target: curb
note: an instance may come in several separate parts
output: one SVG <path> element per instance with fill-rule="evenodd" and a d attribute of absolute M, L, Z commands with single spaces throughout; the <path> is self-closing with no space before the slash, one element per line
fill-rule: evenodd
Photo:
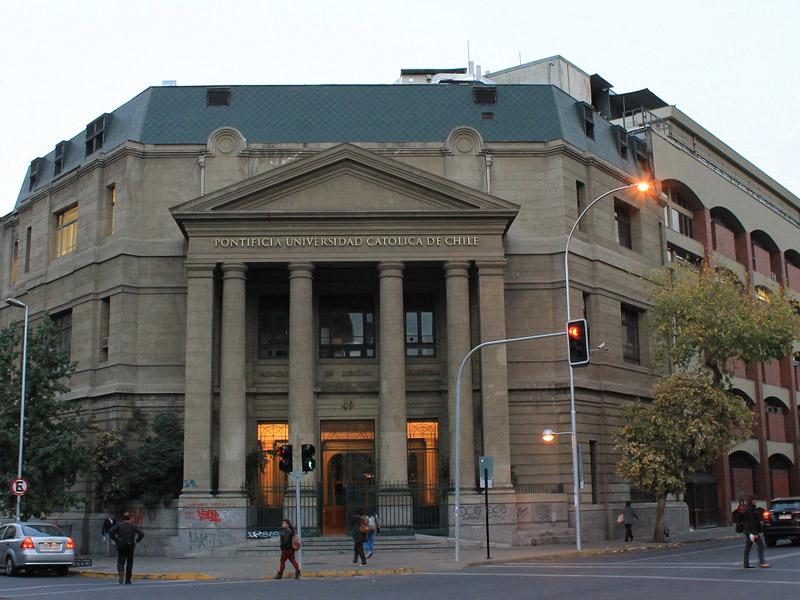
<path fill-rule="evenodd" d="M 161 574 L 133 574 L 131 579 L 142 580 L 213 580 L 217 579 L 216 577 L 199 573 L 165 573 Z M 108 579 L 117 579 L 119 575 L 112 573 L 108 573 L 92 571 L 74 571 L 75 574 L 81 576 Z"/>

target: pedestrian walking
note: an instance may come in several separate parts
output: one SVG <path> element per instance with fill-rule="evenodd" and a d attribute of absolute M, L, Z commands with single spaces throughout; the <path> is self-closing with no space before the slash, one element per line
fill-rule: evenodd
<path fill-rule="evenodd" d="M 296 535 L 290 520 L 284 519 L 281 524 L 280 539 L 280 547 L 281 551 L 279 569 L 274 579 L 282 579 L 285 568 L 285 564 L 287 560 L 292 564 L 295 570 L 295 579 L 301 579 L 301 572 L 295 557 L 295 552 L 300 546 L 299 540 Z"/>
<path fill-rule="evenodd" d="M 764 546 L 760 534 L 762 530 L 762 511 L 756 507 L 756 498 L 753 494 L 747 497 L 747 505 L 744 511 L 743 522 L 743 532 L 745 536 L 744 559 L 744 568 L 753 568 L 749 560 L 750 551 L 754 543 L 757 544 L 760 568 L 768 568 L 771 566 L 765 561 L 764 552 Z"/>
<path fill-rule="evenodd" d="M 112 513 L 108 513 L 107 517 L 104 521 L 101 530 L 102 537 L 104 546 L 106 550 L 108 558 L 112 556 L 112 550 L 114 546 L 113 542 L 108 534 L 108 532 L 117 522 Z"/>
<path fill-rule="evenodd" d="M 354 557 L 350 564 L 357 565 L 360 557 L 362 567 L 367 565 L 366 558 L 364 551 L 364 543 L 366 540 L 369 529 L 369 525 L 367 520 L 364 516 L 364 509 L 361 507 L 357 507 L 351 520 L 350 525 L 353 531 L 352 535 L 354 544 Z"/>
<path fill-rule="evenodd" d="M 115 542 L 117 549 L 117 562 L 118 580 L 119 584 L 123 584 L 123 576 L 125 584 L 131 584 L 135 545 L 141 541 L 145 534 L 140 527 L 131 521 L 131 514 L 127 511 L 123 516 L 123 522 L 116 524 L 109 529 L 108 536 Z"/>
<path fill-rule="evenodd" d="M 377 512 L 375 508 L 369 505 L 365 510 L 365 514 L 369 527 L 364 545 L 364 548 L 367 560 L 372 557 L 374 550 L 374 540 L 376 535 L 379 530 L 379 522 Z"/>
<path fill-rule="evenodd" d="M 631 500 L 625 502 L 625 506 L 622 511 L 622 522 L 625 528 L 625 542 L 632 541 L 634 540 L 632 529 L 634 519 L 638 520 L 638 516 L 631 505 Z"/>

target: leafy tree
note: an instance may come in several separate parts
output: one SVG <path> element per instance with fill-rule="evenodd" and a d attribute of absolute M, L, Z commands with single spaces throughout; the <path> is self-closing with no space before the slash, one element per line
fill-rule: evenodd
<path fill-rule="evenodd" d="M 130 452 L 126 448 L 125 440 L 123 432 L 118 430 L 109 430 L 101 433 L 93 446 L 93 454 L 95 461 L 93 472 L 95 479 L 95 495 L 102 505 L 116 514 L 122 514 L 126 502 L 130 499 L 131 494 L 130 490 L 131 486 L 129 471 L 129 466 L 132 461 Z"/>
<path fill-rule="evenodd" d="M 168 504 L 170 500 L 178 496 L 183 486 L 183 423 L 175 413 L 159 413 L 153 417 L 152 424 L 153 434 L 146 437 L 136 448 L 130 466 L 131 496 L 140 500 L 149 509 Z"/>
<path fill-rule="evenodd" d="M 21 502 L 21 515 L 23 519 L 43 516 L 55 511 L 65 509 L 76 502 L 76 495 L 69 490 L 74 485 L 79 472 L 85 472 L 89 464 L 88 450 L 82 442 L 91 425 L 81 417 L 78 408 L 65 399 L 64 394 L 69 391 L 66 381 L 75 370 L 75 364 L 69 362 L 68 352 L 59 349 L 59 337 L 50 318 L 45 317 L 40 325 L 28 335 L 23 466 L 23 475 L 31 486 Z M 7 483 L 17 475 L 21 380 L 20 360 L 22 335 L 15 325 L 0 332 L 0 377 L 4 383 L 0 392 L 0 480 Z M 16 500 L 5 483 L 0 487 L 0 512 L 9 516 L 15 512 Z"/>
<path fill-rule="evenodd" d="M 749 437 L 754 416 L 740 398 L 730 392 L 730 374 L 736 360 L 751 364 L 785 356 L 800 331 L 800 317 L 784 292 L 775 293 L 768 302 L 758 299 L 728 271 L 716 271 L 703 264 L 697 271 L 686 267 L 663 270 L 654 276 L 656 287 L 652 296 L 653 306 L 648 315 L 651 327 L 656 335 L 657 356 L 674 367 L 675 373 L 663 375 L 654 387 L 653 400 L 650 404 L 637 403 L 624 408 L 625 424 L 616 431 L 617 449 L 623 453 L 617 467 L 618 475 L 635 483 L 638 488 L 656 494 L 657 507 L 653 541 L 664 541 L 666 494 L 684 492 L 686 479 L 693 473 L 708 468 L 718 456 Z"/>

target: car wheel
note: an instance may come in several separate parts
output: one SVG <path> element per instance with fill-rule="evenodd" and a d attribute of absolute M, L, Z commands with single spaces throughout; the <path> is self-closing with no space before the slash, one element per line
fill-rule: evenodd
<path fill-rule="evenodd" d="M 765 542 L 768 547 L 773 547 L 775 546 L 777 542 L 777 538 L 771 537 L 766 537 L 765 535 Z"/>
<path fill-rule="evenodd" d="M 6 557 L 5 563 L 5 567 L 7 576 L 14 576 L 18 574 L 18 570 L 15 565 L 12 557 L 10 555 Z"/>
<path fill-rule="evenodd" d="M 55 568 L 55 573 L 59 576 L 63 576 L 61 577 L 68 575 L 69 570 L 69 566 L 67 565 L 60 565 Z"/>

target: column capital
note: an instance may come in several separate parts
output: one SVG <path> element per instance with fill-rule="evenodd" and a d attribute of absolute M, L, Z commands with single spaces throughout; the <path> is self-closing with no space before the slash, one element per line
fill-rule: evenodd
<path fill-rule="evenodd" d="M 377 267 L 379 272 L 379 277 L 392 276 L 397 277 L 401 277 L 405 266 L 403 262 L 395 261 L 384 261 L 378 263 Z"/>
<path fill-rule="evenodd" d="M 480 259 L 475 261 L 479 274 L 488 275 L 504 275 L 507 262 L 507 260 L 502 258 L 498 258 L 496 259 Z"/>
<path fill-rule="evenodd" d="M 243 279 L 246 277 L 246 273 L 248 269 L 247 265 L 243 263 L 237 262 L 229 263 L 227 262 L 222 264 L 223 279 L 234 278 L 239 278 Z"/>
<path fill-rule="evenodd" d="M 296 277 L 304 277 L 311 278 L 315 268 L 314 264 L 307 262 L 294 262 L 288 264 L 289 277 L 290 279 Z"/>
<path fill-rule="evenodd" d="M 470 261 L 448 261 L 443 266 L 445 273 L 445 277 L 458 276 L 468 276 L 471 265 Z"/>

